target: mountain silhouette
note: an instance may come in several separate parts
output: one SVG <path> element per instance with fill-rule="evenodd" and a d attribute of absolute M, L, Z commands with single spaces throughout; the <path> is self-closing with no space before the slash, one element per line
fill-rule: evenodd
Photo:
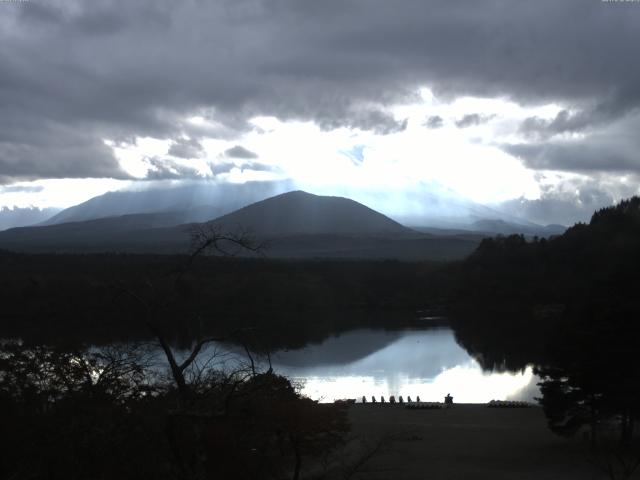
<path fill-rule="evenodd" d="M 394 235 L 416 233 L 406 227 L 374 210 L 348 198 L 316 195 L 301 191 L 294 191 L 275 196 L 240 209 L 234 212 L 216 219 L 213 223 L 227 230 L 245 228 L 257 234 L 280 237 L 294 235 L 314 235 L 323 234 L 346 235 Z"/>
<path fill-rule="evenodd" d="M 201 181 L 177 185 L 169 185 L 162 188 L 152 188 L 137 190 L 125 190 L 109 192 L 92 198 L 82 203 L 65 209 L 40 224 L 48 225 L 91 220 L 102 218 L 137 214 L 168 213 L 173 225 L 206 221 L 231 212 L 256 201 L 261 200 L 287 189 L 287 183 L 259 182 L 249 182 L 240 185 L 222 184 L 214 182 Z M 203 217 L 202 212 L 206 210 L 207 214 Z"/>
<path fill-rule="evenodd" d="M 44 221 L 50 218 L 59 212 L 61 209 L 51 208 L 42 208 L 30 207 L 23 208 L 15 207 L 11 208 L 5 207 L 0 207 L 0 231 L 11 228 L 33 225 Z"/>
<path fill-rule="evenodd" d="M 185 215 L 186 211 L 124 215 L 43 226 L 15 228 L 0 232 L 0 248 L 28 252 L 111 252 L 181 254 L 188 253 L 191 243 L 191 231 L 197 226 L 210 225 L 222 231 L 247 230 L 260 241 L 266 241 L 269 247 L 265 254 L 272 258 L 334 258 L 357 259 L 437 260 L 456 259 L 465 257 L 479 244 L 479 238 L 437 236 L 416 232 L 381 214 L 355 201 L 340 197 L 319 196 L 300 191 L 294 191 L 260 201 L 208 222 L 176 224 Z M 206 207 L 200 214 L 207 215 Z"/>
<path fill-rule="evenodd" d="M 475 231 L 494 235 L 497 234 L 507 235 L 514 234 L 520 234 L 533 236 L 535 235 L 543 237 L 559 235 L 565 232 L 567 228 L 561 225 L 548 225 L 544 226 L 530 223 L 527 224 L 513 223 L 498 219 L 482 219 L 473 222 L 470 228 Z"/>

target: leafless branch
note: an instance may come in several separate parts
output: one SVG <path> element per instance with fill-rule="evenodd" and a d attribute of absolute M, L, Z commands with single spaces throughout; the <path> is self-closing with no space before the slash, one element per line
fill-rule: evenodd
<path fill-rule="evenodd" d="M 211 337 L 213 338 L 208 338 L 198 341 L 192 350 L 189 356 L 179 365 L 179 369 L 183 372 L 194 362 L 202 349 L 206 344 L 213 342 L 221 342 L 226 340 L 223 338 L 215 338 Z"/>
<path fill-rule="evenodd" d="M 190 230 L 191 240 L 191 252 L 189 257 L 188 266 L 199 256 L 210 252 L 224 256 L 235 256 L 244 251 L 258 254 L 262 254 L 266 247 L 265 243 L 258 242 L 254 236 L 246 229 L 239 229 L 233 232 L 223 232 L 219 226 L 211 222 L 193 225 Z"/>

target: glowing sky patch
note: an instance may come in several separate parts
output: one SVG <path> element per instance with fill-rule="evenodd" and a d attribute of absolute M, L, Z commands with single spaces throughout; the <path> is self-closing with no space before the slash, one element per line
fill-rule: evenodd
<path fill-rule="evenodd" d="M 185 136 L 178 139 L 139 137 L 128 143 L 105 139 L 122 169 L 136 179 L 214 178 L 221 182 L 236 183 L 288 180 L 297 188 L 319 194 L 348 196 L 395 218 L 419 218 L 427 208 L 424 195 L 432 194 L 495 206 L 510 200 L 535 200 L 551 192 L 581 201 L 579 187 L 591 179 L 586 175 L 556 170 L 536 170 L 529 168 L 518 158 L 506 152 L 502 145 L 510 143 L 525 143 L 531 140 L 521 129 L 522 122 L 528 118 L 551 122 L 565 106 L 554 104 L 524 106 L 502 98 L 459 97 L 453 100 L 441 101 L 427 88 L 422 88 L 414 95 L 412 103 L 376 107 L 398 122 L 406 122 L 406 128 L 387 134 L 351 127 L 343 127 L 325 130 L 312 121 L 282 120 L 274 116 L 258 116 L 248 120 L 252 128 L 238 137 L 226 138 L 213 135 L 222 129 L 214 114 L 189 116 L 181 120 L 205 135 L 200 138 Z M 0 206 L 45 206 L 68 207 L 105 192 L 132 183 L 107 179 L 79 180 L 22 182 L 22 184 L 43 186 L 42 191 L 1 195 Z M 193 158 L 171 155 L 172 147 L 179 141 L 196 143 L 198 148 Z M 600 177 L 599 182 L 612 187 L 633 183 L 634 179 Z M 248 158 L 230 158 L 227 152 L 238 148 L 251 154 Z M 429 118 L 438 118 L 429 124 Z"/>
<path fill-rule="evenodd" d="M 90 179 L 48 179 L 29 182 L 20 182 L 14 185 L 18 187 L 36 187 L 37 191 L 16 191 L 0 193 L 0 208 L 4 206 L 24 208 L 31 207 L 45 208 L 49 206 L 58 207 L 69 207 L 85 201 L 94 196 L 103 194 L 110 191 L 132 187 L 132 181 L 88 178 Z"/>
<path fill-rule="evenodd" d="M 388 401 L 391 394 L 398 398 L 401 394 L 405 400 L 409 397 L 414 400 L 419 396 L 421 401 L 442 402 L 444 396 L 448 393 L 454 394 L 454 400 L 460 403 L 486 403 L 492 400 L 502 400 L 518 398 L 529 402 L 533 398 L 520 398 L 518 394 L 528 388 L 535 378 L 530 367 L 521 373 L 483 373 L 477 364 L 470 363 L 446 370 L 434 378 L 430 379 L 415 378 L 400 374 L 393 376 L 392 382 L 371 376 L 306 377 L 292 377 L 294 381 L 298 381 L 302 386 L 301 393 L 313 399 L 328 402 L 345 398 L 355 398 L 360 402 L 363 394 L 369 402 L 374 395 L 379 402 L 382 396 Z"/>

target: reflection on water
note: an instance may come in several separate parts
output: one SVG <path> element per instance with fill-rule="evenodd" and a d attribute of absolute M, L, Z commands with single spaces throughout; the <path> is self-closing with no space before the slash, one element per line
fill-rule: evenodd
<path fill-rule="evenodd" d="M 302 392 L 311 398 L 326 401 L 342 398 L 361 398 L 364 394 L 369 401 L 373 394 L 377 397 L 394 395 L 411 396 L 413 400 L 418 394 L 423 401 L 440 401 L 449 392 L 457 403 L 483 403 L 495 399 L 503 400 L 508 399 L 531 400 L 539 394 L 531 367 L 520 373 L 499 373 L 483 372 L 480 366 L 455 341 L 453 333 L 450 329 L 426 330 L 381 331 L 377 330 L 356 330 L 326 340 L 320 344 L 307 346 L 298 350 L 277 352 L 272 359 L 275 371 L 303 384 Z"/>

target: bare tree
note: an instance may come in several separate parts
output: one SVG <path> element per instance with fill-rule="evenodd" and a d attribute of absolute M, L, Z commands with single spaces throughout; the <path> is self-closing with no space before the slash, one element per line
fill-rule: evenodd
<path fill-rule="evenodd" d="M 171 296 L 158 292 L 153 280 L 146 278 L 145 285 L 151 294 L 149 299 L 120 283 L 118 287 L 118 292 L 131 298 L 141 307 L 143 312 L 142 320 L 149 331 L 156 339 L 167 361 L 172 378 L 178 392 L 178 409 L 187 408 L 191 394 L 191 387 L 187 381 L 185 373 L 194 363 L 205 347 L 212 343 L 232 340 L 242 342 L 239 331 L 227 336 L 210 336 L 196 339 L 186 357 L 180 362 L 172 347 L 168 337 L 157 320 L 161 314 L 173 300 Z M 181 267 L 170 272 L 168 276 L 174 276 L 173 284 L 175 288 L 183 277 L 192 267 L 194 262 L 198 257 L 210 254 L 221 256 L 235 256 L 242 252 L 249 252 L 261 255 L 265 246 L 257 241 L 247 230 L 239 230 L 235 232 L 225 232 L 211 222 L 202 224 L 196 224 L 190 229 L 191 241 L 190 252 L 186 261 Z M 255 363 L 246 345 L 245 350 L 251 363 L 251 369 L 255 374 Z"/>
<path fill-rule="evenodd" d="M 224 233 L 212 223 L 196 225 L 191 232 L 192 243 L 190 253 L 185 263 L 164 277 L 170 281 L 167 293 L 156 287 L 160 282 L 147 279 L 142 289 L 135 290 L 119 284 L 119 293 L 133 300 L 142 310 L 141 320 L 157 341 L 169 366 L 170 377 L 176 393 L 176 408 L 167 412 L 165 435 L 180 477 L 189 480 L 204 479 L 213 467 L 221 478 L 290 478 L 298 480 L 302 477 L 303 457 L 316 457 L 340 444 L 342 436 L 349 428 L 345 410 L 338 407 L 322 405 L 300 396 L 288 380 L 273 373 L 268 349 L 265 355 L 269 365 L 267 372 L 261 372 L 255 354 L 247 341 L 256 337 L 252 329 L 242 328 L 217 336 L 198 336 L 186 353 L 174 350 L 159 318 L 169 312 L 180 282 L 193 267 L 196 259 L 208 255 L 229 257 L 243 253 L 262 254 L 265 245 L 257 243 L 246 231 Z M 239 364 L 230 372 L 222 372 L 215 364 L 217 352 L 211 353 L 208 347 L 219 342 L 234 342 L 244 348 L 247 363 Z"/>
<path fill-rule="evenodd" d="M 616 428 L 609 422 L 602 422 L 605 424 L 598 427 L 602 430 L 596 441 L 591 443 L 587 453 L 587 460 L 599 470 L 606 474 L 612 480 L 626 480 L 631 478 L 640 466 L 640 439 L 636 437 L 621 440 Z"/>
<path fill-rule="evenodd" d="M 247 231 L 225 232 L 211 222 L 194 225 L 191 230 L 191 245 L 189 254 L 184 264 L 168 273 L 166 277 L 173 278 L 173 292 L 159 292 L 154 280 L 147 278 L 144 283 L 148 294 L 133 290 L 122 283 L 118 284 L 118 295 L 124 295 L 133 300 L 142 310 L 141 318 L 147 329 L 155 338 L 167 361 L 171 378 L 177 392 L 176 409 L 167 413 L 165 433 L 183 479 L 203 478 L 206 454 L 203 450 L 203 417 L 211 417 L 211 404 L 203 409 L 197 407 L 197 400 L 214 390 L 222 400 L 222 409 L 226 410 L 238 387 L 256 374 L 255 361 L 249 349 L 243 341 L 241 330 L 222 336 L 197 337 L 185 357 L 180 358 L 172 347 L 168 336 L 158 320 L 173 301 L 179 285 L 186 273 L 191 270 L 196 259 L 206 255 L 230 257 L 245 252 L 260 255 L 265 247 L 256 241 Z M 249 368 L 239 368 L 227 375 L 212 367 L 213 355 L 203 361 L 198 360 L 208 345 L 226 341 L 234 341 L 243 344 L 249 363 Z M 191 445 L 191 460 L 187 460 L 181 441 L 185 429 L 189 431 L 188 435 L 196 439 Z"/>
<path fill-rule="evenodd" d="M 232 256 L 236 256 L 243 253 L 263 254 L 267 247 L 266 242 L 258 242 L 248 229 L 239 228 L 234 231 L 223 231 L 219 226 L 212 222 L 193 225 L 190 230 L 191 242 L 189 260 L 186 267 L 190 267 L 194 260 L 201 255 L 213 254 L 227 257 Z"/>

